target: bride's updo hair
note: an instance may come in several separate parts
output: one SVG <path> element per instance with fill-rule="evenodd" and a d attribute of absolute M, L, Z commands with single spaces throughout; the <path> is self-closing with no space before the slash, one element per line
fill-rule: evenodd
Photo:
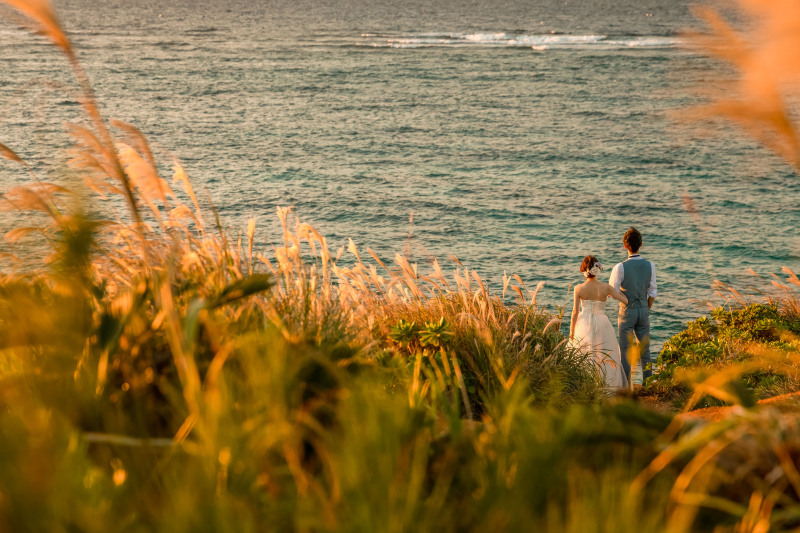
<path fill-rule="evenodd" d="M 588 273 L 599 261 L 595 256 L 589 255 L 584 258 L 581 264 L 580 268 L 580 272 L 587 272 L 586 277 L 589 278 L 593 278 L 597 276 Z"/>

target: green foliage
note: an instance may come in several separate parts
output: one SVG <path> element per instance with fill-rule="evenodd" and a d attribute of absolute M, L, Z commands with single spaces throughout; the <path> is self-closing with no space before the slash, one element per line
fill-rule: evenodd
<path fill-rule="evenodd" d="M 419 342 L 419 329 L 415 321 L 410 322 L 410 323 L 400 318 L 396 326 L 392 326 L 390 332 L 390 338 L 401 346 L 410 349 L 411 346 Z"/>
<path fill-rule="evenodd" d="M 730 309 L 722 308 L 714 309 L 709 315 L 688 323 L 686 328 L 668 340 L 664 345 L 657 361 L 657 369 L 647 387 L 648 392 L 671 398 L 679 404 L 687 399 L 690 390 L 685 378 L 689 369 L 696 369 L 694 381 L 699 382 L 716 372 L 733 365 L 753 362 L 753 346 L 776 351 L 794 351 L 797 344 L 785 335 L 800 333 L 800 321 L 781 312 L 777 305 L 754 303 L 743 307 Z M 764 364 L 749 368 L 738 380 L 731 383 L 731 392 L 745 403 L 800 389 L 796 376 L 772 365 Z M 721 405 L 720 401 L 706 396 L 697 406 Z"/>
<path fill-rule="evenodd" d="M 425 321 L 422 328 L 418 327 L 416 321 L 408 322 L 404 319 L 400 319 L 395 326 L 391 326 L 389 334 L 389 338 L 402 347 L 412 353 L 416 348 L 423 347 L 443 348 L 447 346 L 454 336 L 453 332 L 445 317 L 440 317 L 439 320 Z"/>
<path fill-rule="evenodd" d="M 419 333 L 420 346 L 443 347 L 452 339 L 454 335 L 444 317 L 442 317 L 437 321 L 425 322 L 425 326 Z"/>

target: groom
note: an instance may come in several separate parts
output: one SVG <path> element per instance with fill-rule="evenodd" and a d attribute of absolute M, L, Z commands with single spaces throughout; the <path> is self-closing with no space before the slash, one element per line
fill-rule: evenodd
<path fill-rule="evenodd" d="M 638 253 L 642 243 L 642 234 L 632 226 L 623 237 L 623 243 L 628 253 L 628 259 L 614 266 L 610 277 L 609 284 L 626 295 L 628 301 L 627 305 L 620 304 L 618 320 L 619 342 L 623 368 L 630 384 L 631 370 L 628 354 L 630 339 L 634 337 L 641 346 L 641 360 L 643 372 L 643 382 L 652 375 L 652 370 L 648 368 L 651 362 L 649 343 L 650 330 L 649 313 L 657 294 L 655 265 L 651 262 L 643 259 Z"/>

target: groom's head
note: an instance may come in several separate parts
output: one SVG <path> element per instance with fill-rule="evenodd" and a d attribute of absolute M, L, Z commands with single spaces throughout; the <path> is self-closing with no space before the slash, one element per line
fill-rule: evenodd
<path fill-rule="evenodd" d="M 626 249 L 629 253 L 633 254 L 637 253 L 641 247 L 642 243 L 642 236 L 640 232 L 633 227 L 632 227 L 623 235 L 623 243 Z"/>

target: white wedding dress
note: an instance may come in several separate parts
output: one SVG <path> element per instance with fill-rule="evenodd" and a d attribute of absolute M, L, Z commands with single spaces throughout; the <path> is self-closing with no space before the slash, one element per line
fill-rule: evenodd
<path fill-rule="evenodd" d="M 617 336 L 605 312 L 606 301 L 586 300 L 582 299 L 580 312 L 575 325 L 573 345 L 584 352 L 592 354 L 599 369 L 604 378 L 607 388 L 624 388 L 628 386 L 628 381 L 622 367 L 620 351 Z"/>

